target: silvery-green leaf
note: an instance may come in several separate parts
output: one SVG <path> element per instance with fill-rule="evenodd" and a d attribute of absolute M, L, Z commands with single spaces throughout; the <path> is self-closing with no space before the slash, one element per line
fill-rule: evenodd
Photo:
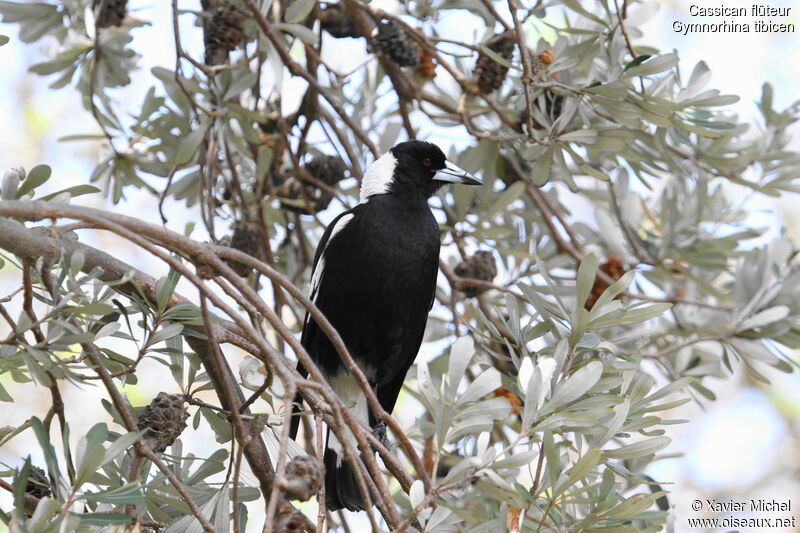
<path fill-rule="evenodd" d="M 526 390 L 530 379 L 533 374 L 534 370 L 534 366 L 533 361 L 531 357 L 525 357 L 522 361 L 519 369 L 517 378 L 519 386 L 521 390 Z"/>
<path fill-rule="evenodd" d="M 599 447 L 606 443 L 610 439 L 622 428 L 628 416 L 630 409 L 630 400 L 626 398 L 623 402 L 613 407 L 614 416 L 607 425 L 607 429 L 592 443 L 592 447 Z"/>
<path fill-rule="evenodd" d="M 438 401 L 436 397 L 437 391 L 433 385 L 428 367 L 426 362 L 420 361 L 417 366 L 417 371 L 418 389 L 421 395 L 426 408 L 430 411 L 435 411 L 434 407 Z"/>
<path fill-rule="evenodd" d="M 450 351 L 447 385 L 446 393 L 448 398 L 453 398 L 457 392 L 459 385 L 465 374 L 467 368 L 475 352 L 474 341 L 471 336 L 465 336 L 457 339 L 454 343 Z"/>
<path fill-rule="evenodd" d="M 277 30 L 286 31 L 293 34 L 306 44 L 312 45 L 316 45 L 318 38 L 316 33 L 315 33 L 309 28 L 301 24 L 283 23 L 277 23 L 272 26 Z M 283 65 L 282 60 L 279 65 Z"/>
<path fill-rule="evenodd" d="M 620 279 L 615 282 L 604 291 L 598 299 L 590 312 L 591 317 L 595 315 L 595 310 L 599 313 L 600 309 L 607 303 L 613 300 L 619 295 L 626 291 L 632 282 L 635 275 L 635 271 L 626 271 Z"/>
<path fill-rule="evenodd" d="M 505 458 L 495 461 L 491 466 L 495 469 L 502 469 L 506 468 L 511 469 L 530 464 L 539 454 L 538 450 L 534 449 L 516 453 Z"/>
<path fill-rule="evenodd" d="M 133 445 L 138 439 L 140 435 L 138 432 L 129 432 L 118 437 L 106 450 L 102 461 L 99 467 L 103 466 L 114 460 L 117 456 L 132 447 Z"/>
<path fill-rule="evenodd" d="M 566 479 L 555 488 L 554 495 L 560 494 L 566 490 L 588 474 L 602 459 L 603 453 L 599 448 L 591 448 L 583 454 L 568 472 Z"/>
<path fill-rule="evenodd" d="M 536 415 L 540 404 L 543 400 L 544 394 L 544 386 L 542 374 L 538 366 L 528 381 L 527 387 L 525 389 L 525 400 L 521 414 L 522 432 L 524 433 L 530 430 L 531 426 Z M 549 385 L 549 378 L 547 382 Z"/>
<path fill-rule="evenodd" d="M 598 259 L 595 254 L 592 253 L 585 255 L 579 266 L 576 281 L 576 310 L 582 309 L 593 287 L 598 265 Z"/>
<path fill-rule="evenodd" d="M 790 308 L 784 305 L 779 305 L 762 311 L 748 318 L 740 323 L 736 331 L 745 331 L 765 326 L 784 319 L 790 312 Z"/>
<path fill-rule="evenodd" d="M 494 419 L 501 419 L 510 415 L 511 407 L 508 401 L 505 397 L 494 397 L 481 401 L 477 402 L 468 406 L 459 412 L 456 417 L 458 420 L 475 416 L 483 415 L 488 416 Z"/>
<path fill-rule="evenodd" d="M 603 516 L 605 519 L 615 521 L 627 519 L 635 516 L 651 508 L 655 499 L 655 495 L 651 494 L 649 495 L 637 494 L 632 496 Z"/>
<path fill-rule="evenodd" d="M 230 86 L 225 93 L 222 100 L 228 100 L 236 97 L 241 93 L 255 84 L 258 79 L 257 73 L 247 70 L 239 70 L 238 72 L 242 73 Z M 313 0 L 311 0 L 313 5 Z"/>
<path fill-rule="evenodd" d="M 618 326 L 632 323 L 641 322 L 655 318 L 662 315 L 673 306 L 671 303 L 652 303 L 630 308 L 623 314 L 617 317 L 611 317 L 604 319 L 595 320 L 590 322 L 590 328 L 596 328 L 606 327 L 614 325 Z"/>
<path fill-rule="evenodd" d="M 543 407 L 543 411 L 548 411 L 556 409 L 575 400 L 587 392 L 599 379 L 603 371 L 603 364 L 599 361 L 594 360 L 588 363 L 569 376 L 566 380 L 558 384 L 551 398 Z"/>
<path fill-rule="evenodd" d="M 425 496 L 425 492 L 423 484 L 421 480 L 415 480 L 412 484 L 409 493 L 409 498 L 412 508 L 415 508 L 420 505 L 423 501 Z"/>
<path fill-rule="evenodd" d="M 178 335 L 182 332 L 184 328 L 183 324 L 175 323 L 171 323 L 163 327 L 153 335 L 150 339 L 148 346 L 152 346 L 160 342 L 171 338 Z"/>
<path fill-rule="evenodd" d="M 5 172 L 4 175 L 2 185 L 2 199 L 7 200 L 11 200 L 17 198 L 17 192 L 19 184 L 26 174 L 23 168 L 12 168 Z"/>
<path fill-rule="evenodd" d="M 492 426 L 493 420 L 490 416 L 483 415 L 479 415 L 463 420 L 461 420 L 455 424 L 447 434 L 447 442 L 452 443 L 465 436 L 470 435 L 475 435 L 490 430 Z"/>
<path fill-rule="evenodd" d="M 558 139 L 563 142 L 568 142 L 591 145 L 597 140 L 598 132 L 593 129 L 580 129 L 558 135 Z"/>
<path fill-rule="evenodd" d="M 185 166 L 193 159 L 205 136 L 211 123 L 207 118 L 195 129 L 194 129 L 183 139 L 175 156 L 175 165 L 179 167 Z"/>
<path fill-rule="evenodd" d="M 285 16 L 286 23 L 299 23 L 305 19 L 314 7 L 315 3 L 315 0 L 292 0 L 286 9 Z"/>
<path fill-rule="evenodd" d="M 623 78 L 629 78 L 639 76 L 650 76 L 670 69 L 676 66 L 678 62 L 678 54 L 670 53 L 651 58 L 639 65 L 629 69 L 624 73 Z"/>
<path fill-rule="evenodd" d="M 46 165 L 37 165 L 28 172 L 27 176 L 18 189 L 16 193 L 16 198 L 21 198 L 46 182 L 50 178 L 52 171 L 50 167 Z"/>
<path fill-rule="evenodd" d="M 603 451 L 604 456 L 610 459 L 631 459 L 654 454 L 669 445 L 671 439 L 667 437 L 657 437 L 632 444 L 622 446 L 618 448 Z"/>
<path fill-rule="evenodd" d="M 486 369 L 473 381 L 459 398 L 459 403 L 466 403 L 477 400 L 485 396 L 494 390 L 501 386 L 501 378 L 499 373 L 493 366 Z"/>

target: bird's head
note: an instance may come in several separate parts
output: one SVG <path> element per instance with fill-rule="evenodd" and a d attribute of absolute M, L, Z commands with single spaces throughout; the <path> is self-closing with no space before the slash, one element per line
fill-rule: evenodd
<path fill-rule="evenodd" d="M 481 181 L 447 160 L 441 149 L 432 143 L 416 140 L 411 140 L 396 145 L 369 167 L 364 176 L 361 188 L 361 202 L 375 195 L 396 192 L 419 193 L 427 199 L 446 183 L 458 183 L 470 185 L 480 185 Z"/>

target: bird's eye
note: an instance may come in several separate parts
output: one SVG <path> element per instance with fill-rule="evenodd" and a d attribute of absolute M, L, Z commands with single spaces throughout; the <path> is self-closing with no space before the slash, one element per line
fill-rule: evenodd
<path fill-rule="evenodd" d="M 427 158 L 423 160 L 422 163 L 425 167 L 430 167 L 431 165 L 432 164 L 430 159 L 428 158 Z"/>

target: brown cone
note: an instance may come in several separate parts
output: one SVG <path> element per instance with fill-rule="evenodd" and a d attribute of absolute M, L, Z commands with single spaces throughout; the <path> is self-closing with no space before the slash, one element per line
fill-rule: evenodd
<path fill-rule="evenodd" d="M 473 72 L 480 94 L 487 95 L 493 92 L 501 87 L 506 78 L 509 68 L 499 63 L 487 54 L 481 53 L 478 58 Z M 512 60 L 515 46 L 515 42 L 511 32 L 506 32 L 494 36 L 485 42 L 485 46 L 509 62 Z"/>
<path fill-rule="evenodd" d="M 97 15 L 96 24 L 97 28 L 116 27 L 122 26 L 121 25 L 127 14 L 127 0 L 106 0 L 105 4 L 102 9 Z M 103 0 L 92 0 L 92 8 L 96 10 Z"/>
<path fill-rule="evenodd" d="M 454 270 L 455 274 L 462 278 L 482 280 L 483 281 L 492 281 L 497 274 L 497 268 L 495 260 L 491 252 L 487 251 L 479 251 L 458 264 Z M 468 297 L 474 297 L 486 291 L 486 288 L 468 285 L 458 288 Z"/>
<path fill-rule="evenodd" d="M 393 20 L 386 19 L 378 22 L 377 32 L 373 38 L 373 42 L 377 50 L 384 54 L 401 67 L 415 66 L 419 61 L 419 52 L 417 46 L 402 27 Z"/>
<path fill-rule="evenodd" d="M 330 4 L 325 8 L 320 10 L 318 17 L 321 23 L 321 27 L 335 38 L 355 38 L 363 36 L 351 16 L 342 8 L 341 4 Z"/>
<path fill-rule="evenodd" d="M 243 29 L 241 13 L 237 8 L 229 4 L 225 4 L 214 9 L 211 19 L 206 28 L 204 40 L 205 44 L 205 64 L 210 65 L 221 65 L 227 61 L 230 51 L 234 50 L 244 39 L 245 35 Z"/>
<path fill-rule="evenodd" d="M 325 470 L 324 464 L 317 458 L 310 456 L 297 456 L 287 465 L 285 473 L 285 485 L 282 487 L 288 499 L 306 501 L 315 495 L 320 489 L 323 483 Z"/>
<path fill-rule="evenodd" d="M 254 222 L 240 223 L 234 230 L 227 245 L 230 247 L 259 259 L 261 258 L 261 242 L 262 236 L 260 224 Z M 247 276 L 252 269 L 243 263 L 236 261 L 226 259 L 225 262 L 238 274 L 243 277 Z M 219 243 L 223 244 L 224 240 Z"/>
<path fill-rule="evenodd" d="M 175 441 L 186 427 L 189 414 L 184 405 L 185 401 L 183 395 L 170 395 L 161 391 L 152 402 L 145 409 L 139 417 L 137 424 L 139 430 L 145 431 L 144 438 L 151 449 L 157 453 L 161 453 Z"/>

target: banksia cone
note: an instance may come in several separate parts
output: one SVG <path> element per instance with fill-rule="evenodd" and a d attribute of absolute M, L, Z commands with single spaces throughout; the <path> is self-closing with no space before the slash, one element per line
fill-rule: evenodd
<path fill-rule="evenodd" d="M 262 236 L 261 227 L 258 223 L 249 222 L 240 224 L 235 228 L 228 242 L 221 241 L 220 244 L 225 245 L 252 256 L 256 258 L 261 258 L 260 248 Z M 248 275 L 251 270 L 250 267 L 237 261 L 225 259 L 225 262 L 238 274 L 243 277 Z"/>
<path fill-rule="evenodd" d="M 295 500 L 306 501 L 315 495 L 320 489 L 324 480 L 325 468 L 322 462 L 317 458 L 310 456 L 297 456 L 287 465 L 285 473 L 285 482 L 282 487 L 284 492 L 288 499 Z"/>
<path fill-rule="evenodd" d="M 127 0 L 106 0 L 100 12 L 96 14 L 96 25 L 99 29 L 113 26 L 117 27 L 121 26 L 122 22 L 125 18 L 127 13 Z M 103 0 L 93 0 L 92 5 L 93 9 L 97 9 L 97 7 L 103 3 Z"/>
<path fill-rule="evenodd" d="M 401 67 L 415 66 L 419 61 L 419 52 L 417 46 L 399 24 L 392 20 L 383 20 L 378 23 L 377 30 L 373 33 L 373 42 L 377 50 L 384 54 Z"/>
<path fill-rule="evenodd" d="M 497 268 L 495 260 L 491 252 L 487 251 L 479 251 L 458 264 L 454 270 L 455 274 L 462 278 L 482 280 L 483 281 L 492 281 L 497 274 Z M 486 291 L 486 288 L 469 285 L 458 287 L 467 297 L 474 297 Z"/>
<path fill-rule="evenodd" d="M 500 88 L 505 80 L 509 69 L 507 66 L 502 65 L 486 54 L 480 53 L 473 72 L 480 94 L 487 95 Z M 509 62 L 512 60 L 515 46 L 515 42 L 511 32 L 507 32 L 493 36 L 486 42 L 485 46 Z"/>
<path fill-rule="evenodd" d="M 25 488 L 25 493 L 36 498 L 40 499 L 51 495 L 51 487 L 50 482 L 44 470 L 33 465 L 30 465 L 28 477 Z M 26 500 L 23 509 L 27 517 L 32 517 L 38 505 L 30 501 Z"/>
<path fill-rule="evenodd" d="M 161 391 L 152 402 L 145 409 L 139 417 L 137 424 L 139 430 L 145 431 L 144 438 L 151 449 L 158 454 L 165 451 L 180 435 L 187 425 L 186 421 L 190 415 L 184 405 L 184 397 L 180 395 L 170 395 Z"/>
<path fill-rule="evenodd" d="M 619 280 L 626 271 L 622 259 L 612 256 L 598 268 L 603 272 L 615 280 Z M 604 291 L 609 287 L 609 284 L 597 276 L 591 291 L 584 306 L 587 310 L 591 310 Z"/>
<path fill-rule="evenodd" d="M 44 470 L 31 464 L 28 478 L 25 489 L 26 493 L 38 498 L 42 498 L 51 494 L 51 489 L 50 482 Z"/>
<path fill-rule="evenodd" d="M 313 183 L 304 182 L 302 178 L 293 176 L 280 182 L 276 190 L 279 197 L 283 198 L 282 203 L 283 207 L 292 211 L 308 214 L 313 214 L 325 209 L 332 199 L 332 194 Z M 312 176 L 326 185 L 333 186 L 344 177 L 346 166 L 342 160 L 336 156 L 323 155 L 312 158 L 305 166 L 305 170 Z"/>
<path fill-rule="evenodd" d="M 242 23 L 242 15 L 237 8 L 229 4 L 225 4 L 214 9 L 211 19 L 206 26 L 204 39 L 205 45 L 205 64 L 210 65 L 218 65 L 223 64 L 227 61 L 230 51 L 234 50 L 243 40 L 245 36 Z"/>
<path fill-rule="evenodd" d="M 328 185 L 334 185 L 344 177 L 346 166 L 342 160 L 338 157 L 329 155 L 323 155 L 314 158 L 306 164 L 306 168 L 311 175 Z"/>
<path fill-rule="evenodd" d="M 330 4 L 325 8 L 320 11 L 318 17 L 322 28 L 335 38 L 355 38 L 363 36 L 351 16 L 344 10 L 340 4 Z"/>
<path fill-rule="evenodd" d="M 277 533 L 303 533 L 307 531 L 315 531 L 314 525 L 306 518 L 304 514 L 298 511 L 287 501 L 283 501 L 279 506 L 275 519 L 273 530 Z"/>

